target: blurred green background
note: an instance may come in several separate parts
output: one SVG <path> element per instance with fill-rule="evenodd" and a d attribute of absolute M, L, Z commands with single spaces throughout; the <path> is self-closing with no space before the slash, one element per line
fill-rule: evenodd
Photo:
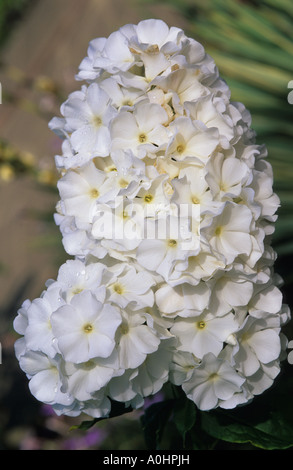
<path fill-rule="evenodd" d="M 16 338 L 12 325 L 17 309 L 25 298 L 40 294 L 48 274 L 54 277 L 61 262 L 65 257 L 59 233 L 54 224 L 52 215 L 57 201 L 56 180 L 53 157 L 59 146 L 47 129 L 48 120 L 57 113 L 61 103 L 76 85 L 72 83 L 76 67 L 85 55 L 88 41 L 99 36 L 108 35 L 127 22 L 136 22 L 149 17 L 161 18 L 169 24 L 184 28 L 186 34 L 200 41 L 215 60 L 222 76 L 230 86 L 233 100 L 243 102 L 250 111 L 259 144 L 265 143 L 275 176 L 275 190 L 282 201 L 272 243 L 278 254 L 276 270 L 284 279 L 283 291 L 286 302 L 293 306 L 293 190 L 293 105 L 288 102 L 289 83 L 293 78 L 293 4 L 291 0 L 204 0 L 163 0 L 159 3 L 148 0 L 130 0 L 125 2 L 96 0 L 79 1 L 11 0 L 0 0 L 0 65 L 3 103 L 0 107 L 0 194 L 2 207 L 14 203 L 15 217 L 1 216 L 4 233 L 17 233 L 15 244 L 22 243 L 26 256 L 21 265 L 17 249 L 2 234 L 0 260 L 0 278 L 2 282 L 0 322 L 0 337 L 2 357 L 0 368 L 0 449 L 144 449 L 145 445 L 138 412 L 106 421 L 86 433 L 70 428 L 86 417 L 75 419 L 54 416 L 50 408 L 38 403 L 29 393 L 25 376 L 20 370 L 14 355 L 13 345 Z M 19 201 L 27 196 L 27 206 L 21 206 L 22 221 L 19 226 Z M 82 42 L 74 58 L 72 37 Z M 220 449 L 250 448 L 223 444 L 217 444 Z M 285 329 L 289 339 L 293 339 L 293 330 L 290 323 Z M 33 132 L 31 137 L 22 127 L 24 121 Z M 33 227 L 34 233 L 27 232 L 28 225 Z M 67 74 L 59 74 L 63 66 Z M 46 263 L 45 273 L 40 267 Z M 21 278 L 23 272 L 31 274 Z M 30 238 L 26 245 L 25 234 Z M 154 399 L 160 400 L 164 397 L 160 395 Z M 287 365 L 285 373 L 291 373 Z M 77 35 L 76 23 L 80 25 Z M 58 10 L 57 20 L 54 9 Z M 26 58 L 24 50 L 29 52 Z"/>

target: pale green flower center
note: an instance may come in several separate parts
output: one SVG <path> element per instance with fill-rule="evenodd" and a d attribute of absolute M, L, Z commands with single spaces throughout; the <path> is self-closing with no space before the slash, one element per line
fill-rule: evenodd
<path fill-rule="evenodd" d="M 114 292 L 115 292 L 120 295 L 123 294 L 124 290 L 122 285 L 118 283 L 114 284 L 113 288 Z"/>

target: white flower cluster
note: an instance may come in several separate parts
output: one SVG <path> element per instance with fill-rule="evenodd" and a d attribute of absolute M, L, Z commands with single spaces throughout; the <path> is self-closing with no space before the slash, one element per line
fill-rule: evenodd
<path fill-rule="evenodd" d="M 56 281 L 50 280 L 40 298 L 24 302 L 14 322 L 15 330 L 23 336 L 16 343 L 16 354 L 22 369 L 27 375 L 31 392 L 40 401 L 51 404 L 57 413 L 75 416 L 83 412 L 94 417 L 108 417 L 113 399 L 136 408 L 144 404 L 144 398 L 158 392 L 167 381 L 179 386 L 200 409 L 231 408 L 248 402 L 271 386 L 280 369 L 280 363 L 287 340 L 280 331 L 291 316 L 288 307 L 282 304 L 279 278 L 273 271 L 275 256 L 271 243 L 279 200 L 272 190 L 273 178 L 265 147 L 256 144 L 249 113 L 241 103 L 230 101 L 230 90 L 220 76 L 214 61 L 197 41 L 187 37 L 181 29 L 169 27 L 161 20 L 147 19 L 136 25 L 128 24 L 107 37 L 90 41 L 87 57 L 82 61 L 76 78 L 85 82 L 78 91 L 73 92 L 61 107 L 62 116 L 51 120 L 49 127 L 63 139 L 62 155 L 56 155 L 56 165 L 60 173 L 58 188 L 60 196 L 55 220 L 61 231 L 66 252 L 74 257 L 61 266 Z"/>

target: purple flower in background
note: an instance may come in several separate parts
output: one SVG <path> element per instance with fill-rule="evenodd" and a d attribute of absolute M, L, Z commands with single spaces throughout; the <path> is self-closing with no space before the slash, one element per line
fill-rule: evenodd
<path fill-rule="evenodd" d="M 104 441 L 107 436 L 107 432 L 105 430 L 97 428 L 90 430 L 83 436 L 74 437 L 66 440 L 63 444 L 63 450 L 77 450 L 86 449 L 94 446 L 97 448 Z"/>

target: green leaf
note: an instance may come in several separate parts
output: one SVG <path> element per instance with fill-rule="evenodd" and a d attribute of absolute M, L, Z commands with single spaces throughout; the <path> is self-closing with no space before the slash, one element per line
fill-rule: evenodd
<path fill-rule="evenodd" d="M 278 256 L 283 255 L 293 254 L 293 243 L 292 241 L 290 242 L 285 242 L 278 244 L 274 247 L 278 255 Z"/>
<path fill-rule="evenodd" d="M 278 415 L 273 415 L 265 422 L 255 426 L 245 423 L 238 422 L 233 414 L 219 413 L 206 413 L 202 415 L 202 425 L 204 430 L 209 434 L 215 438 L 234 443 L 249 443 L 256 447 L 268 450 L 287 449 L 293 446 L 293 428 L 292 424 L 288 425 L 281 420 L 280 420 Z"/>
<path fill-rule="evenodd" d="M 183 447 L 187 446 L 186 445 L 186 438 L 188 433 L 194 425 L 196 420 L 196 408 L 194 404 L 191 400 L 182 397 L 182 398 L 176 400 L 174 407 L 173 420 L 179 432 L 182 437 L 183 443 Z"/>
<path fill-rule="evenodd" d="M 144 414 L 141 418 L 145 439 L 145 442 L 148 449 L 157 450 L 160 448 L 160 445 L 166 425 L 171 415 L 174 404 L 174 399 L 169 399 L 158 403 L 155 403 L 147 408 Z"/>
<path fill-rule="evenodd" d="M 271 92 L 279 93 L 282 90 L 287 90 L 287 84 L 292 78 L 292 73 L 276 68 L 272 65 L 262 64 L 247 58 L 237 62 L 237 67 L 235 67 L 236 60 L 225 52 L 214 50 L 210 52 L 221 73 L 233 78 L 249 83 L 262 89 Z"/>
<path fill-rule="evenodd" d="M 271 5 L 275 8 L 276 6 L 280 9 L 283 10 L 286 15 L 290 14 L 293 15 L 293 6 L 291 0 L 278 0 L 276 3 L 276 0 L 266 0 L 266 4 L 267 3 Z"/>
<path fill-rule="evenodd" d="M 293 447 L 293 409 L 290 405 L 290 399 L 293 389 L 293 379 L 291 370 L 287 370 L 281 378 L 279 382 L 262 396 L 254 398 L 251 404 L 231 410 L 227 410 L 219 409 L 208 412 L 200 412 L 201 424 L 204 431 L 211 436 L 220 440 L 232 443 L 245 444 L 249 443 L 255 447 L 267 450 L 284 450 Z"/>
<path fill-rule="evenodd" d="M 132 407 L 126 407 L 124 403 L 117 402 L 110 399 L 111 403 L 111 409 L 110 414 L 106 417 L 99 418 L 95 418 L 91 420 L 87 420 L 82 422 L 77 426 L 75 426 L 71 429 L 79 429 L 85 431 L 89 429 L 93 426 L 99 422 L 103 420 L 120 416 L 133 411 Z"/>

